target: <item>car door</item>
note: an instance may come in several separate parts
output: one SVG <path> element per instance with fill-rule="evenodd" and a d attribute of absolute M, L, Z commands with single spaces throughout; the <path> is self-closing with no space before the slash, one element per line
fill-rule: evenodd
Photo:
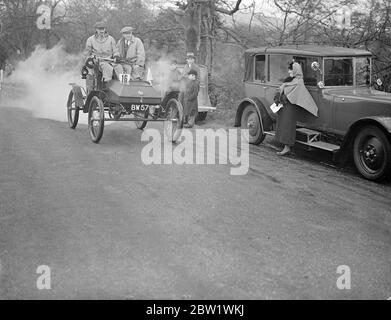
<path fill-rule="evenodd" d="M 316 117 L 304 110 L 300 110 L 299 121 L 298 125 L 315 130 L 324 131 L 330 130 L 333 126 L 334 120 L 333 113 L 333 98 L 328 92 L 327 88 L 322 88 L 318 86 L 318 83 L 323 80 L 322 74 L 312 70 L 311 66 L 313 62 L 317 62 L 322 66 L 322 61 L 320 57 L 312 56 L 295 56 L 294 59 L 301 64 L 303 71 L 303 79 L 306 86 L 318 107 L 318 117 Z"/>

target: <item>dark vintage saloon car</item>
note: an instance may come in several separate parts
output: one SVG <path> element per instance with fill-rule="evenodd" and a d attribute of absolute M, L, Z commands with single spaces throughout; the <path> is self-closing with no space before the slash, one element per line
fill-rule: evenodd
<path fill-rule="evenodd" d="M 332 152 L 337 159 L 348 159 L 352 157 L 357 168 L 361 175 L 367 179 L 379 181 L 390 176 L 391 170 L 391 94 L 373 89 L 371 85 L 372 54 L 367 51 L 348 48 L 311 45 L 265 47 L 250 49 L 245 52 L 245 75 L 244 80 L 246 96 L 239 104 L 236 115 L 235 125 L 250 130 L 250 143 L 259 144 L 263 141 L 266 135 L 274 135 L 276 124 L 276 116 L 269 107 L 274 103 L 273 99 L 283 80 L 288 77 L 287 70 L 288 63 L 294 60 L 301 64 L 306 86 L 317 104 L 319 109 L 319 116 L 315 117 L 303 109 L 298 117 L 296 142 L 311 149 L 320 149 Z"/>

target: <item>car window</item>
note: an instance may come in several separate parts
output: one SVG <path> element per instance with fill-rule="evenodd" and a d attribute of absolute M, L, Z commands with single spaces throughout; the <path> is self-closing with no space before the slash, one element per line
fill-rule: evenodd
<path fill-rule="evenodd" d="M 357 58 L 356 59 L 356 85 L 369 85 L 371 76 L 370 72 L 371 66 L 371 61 L 370 57 L 359 57 Z"/>
<path fill-rule="evenodd" d="M 301 65 L 303 73 L 303 78 L 305 85 L 312 86 L 317 86 L 318 81 L 317 78 L 317 74 L 316 72 L 312 70 L 311 65 L 313 62 L 319 62 L 319 59 L 315 57 L 303 57 L 295 56 L 294 59 L 297 62 Z"/>
<path fill-rule="evenodd" d="M 266 78 L 265 69 L 266 71 L 265 65 L 266 67 L 265 56 L 266 55 L 257 55 L 255 61 L 255 79 L 256 81 L 265 82 Z"/>
<path fill-rule="evenodd" d="M 324 78 L 326 86 L 344 86 L 353 85 L 353 58 L 328 58 L 324 60 Z"/>
<path fill-rule="evenodd" d="M 279 55 L 275 54 L 277 55 L 270 55 L 269 60 L 269 81 L 272 82 L 276 82 L 280 83 L 284 81 L 289 75 L 288 70 L 289 62 L 290 64 L 293 60 L 293 56 L 291 55 Z"/>

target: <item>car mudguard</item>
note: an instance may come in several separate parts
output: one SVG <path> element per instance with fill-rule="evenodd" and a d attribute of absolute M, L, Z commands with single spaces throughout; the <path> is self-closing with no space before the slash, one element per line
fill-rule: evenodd
<path fill-rule="evenodd" d="M 241 122 L 242 114 L 246 105 L 251 104 L 256 108 L 258 115 L 261 120 L 263 131 L 268 131 L 272 129 L 273 120 L 271 118 L 267 112 L 267 111 L 264 105 L 259 99 L 255 97 L 250 97 L 252 98 L 246 98 L 241 101 L 238 106 L 235 119 L 235 127 L 239 127 L 241 126 Z"/>
<path fill-rule="evenodd" d="M 102 96 L 102 92 L 97 90 L 94 90 L 90 92 L 87 97 L 84 105 L 83 110 L 84 113 L 88 113 L 89 104 L 90 104 L 92 98 L 95 96 L 99 97 L 101 100 Z"/>
<path fill-rule="evenodd" d="M 74 96 L 75 102 L 75 106 L 79 108 L 83 108 L 84 106 L 84 99 L 82 90 L 81 86 L 74 84 L 70 84 L 72 85 L 72 89 Z"/>
<path fill-rule="evenodd" d="M 169 100 L 173 98 L 178 99 L 179 95 L 179 90 L 173 90 L 166 92 L 162 100 L 162 106 L 165 107 Z"/>
<path fill-rule="evenodd" d="M 360 128 L 366 125 L 375 125 L 383 129 L 389 138 L 391 144 L 391 117 L 381 116 L 374 116 L 362 118 L 357 121 L 351 125 L 347 133 L 344 137 L 343 142 L 341 146 L 341 151 L 347 150 L 351 147 L 355 137 L 357 134 Z"/>

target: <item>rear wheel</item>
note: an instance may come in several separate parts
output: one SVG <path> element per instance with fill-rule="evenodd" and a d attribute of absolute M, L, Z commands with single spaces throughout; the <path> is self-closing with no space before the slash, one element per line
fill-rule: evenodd
<path fill-rule="evenodd" d="M 93 96 L 89 105 L 88 124 L 89 131 L 91 138 L 94 143 L 99 143 L 102 137 L 104 129 L 104 105 L 101 99 L 100 99 L 96 96 Z"/>
<path fill-rule="evenodd" d="M 147 125 L 147 121 L 135 121 L 135 123 L 136 127 L 140 130 L 143 130 L 146 126 Z M 145 114 L 138 114 L 137 116 L 143 117 L 144 118 L 148 118 L 149 112 L 148 108 L 144 113 Z"/>
<path fill-rule="evenodd" d="M 167 121 L 165 124 L 165 130 L 168 137 L 172 142 L 176 142 L 179 138 L 181 134 L 181 131 L 183 127 L 183 109 L 182 105 L 177 99 L 173 98 L 168 101 L 166 107 Z"/>
<path fill-rule="evenodd" d="M 261 124 L 261 121 L 258 115 L 258 113 L 255 107 L 251 104 L 248 104 L 243 111 L 241 119 L 241 128 L 244 129 L 248 129 L 249 131 L 249 143 L 254 144 L 258 145 L 258 144 L 262 143 L 266 136 L 263 132 Z"/>
<path fill-rule="evenodd" d="M 67 106 L 67 115 L 69 127 L 72 129 L 75 129 L 78 123 L 79 117 L 79 109 L 80 108 L 76 107 L 74 95 L 73 90 L 71 90 L 68 97 Z"/>
<path fill-rule="evenodd" d="M 379 128 L 375 126 L 366 126 L 359 132 L 354 141 L 353 156 L 356 167 L 363 177 L 369 180 L 380 181 L 388 177 L 391 172 L 391 145 L 384 132 Z"/>

